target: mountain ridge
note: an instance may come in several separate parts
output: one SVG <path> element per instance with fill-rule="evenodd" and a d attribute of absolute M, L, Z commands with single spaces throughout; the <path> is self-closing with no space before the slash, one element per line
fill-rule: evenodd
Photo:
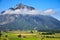
<path fill-rule="evenodd" d="M 50 30 L 54 29 L 55 30 L 59 30 L 60 28 L 60 21 L 59 21 L 56 19 L 48 15 L 30 15 L 29 13 L 31 10 L 35 10 L 36 9 L 32 7 L 32 9 L 29 5 L 27 9 L 27 6 L 22 4 L 18 4 L 18 7 L 13 8 L 9 8 L 7 12 L 5 11 L 4 11 L 0 13 L 5 15 L 0 15 L 0 30 L 8 30 L 6 29 L 11 30 L 34 30 L 35 27 L 37 31 L 38 30 Z M 26 12 L 25 11 L 27 10 L 25 10 L 25 6 L 26 8 L 29 12 L 27 13 L 29 14 L 24 14 L 24 15 L 22 14 Z M 18 11 L 15 12 L 15 10 L 17 10 L 18 8 Z M 20 13 L 21 8 L 23 12 L 23 13 L 21 11 Z M 22 6 L 24 7 L 19 7 Z M 9 14 L 10 12 L 11 14 Z M 13 13 L 11 13 L 11 12 L 12 12 Z M 5 13 L 7 14 L 4 14 Z M 14 13 L 15 13 L 15 14 L 14 15 Z M 24 11 L 23 11 L 23 10 L 24 10 Z"/>

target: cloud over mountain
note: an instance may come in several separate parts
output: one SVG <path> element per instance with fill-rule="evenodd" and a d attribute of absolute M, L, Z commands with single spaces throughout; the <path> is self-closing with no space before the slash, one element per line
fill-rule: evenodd
<path fill-rule="evenodd" d="M 49 15 L 54 13 L 54 10 L 53 9 L 49 9 L 42 11 L 44 10 L 29 10 L 25 8 L 26 9 L 22 9 L 10 10 L 10 9 L 5 11 L 3 14 L 26 14 L 37 15 Z"/>
<path fill-rule="evenodd" d="M 37 15 L 49 15 L 54 13 L 54 10 L 53 9 L 41 10 L 37 10 L 33 7 L 22 4 L 19 4 L 17 5 L 13 8 L 11 8 L 7 10 L 2 12 L 4 14 L 2 15 L 7 14 L 24 14 Z"/>

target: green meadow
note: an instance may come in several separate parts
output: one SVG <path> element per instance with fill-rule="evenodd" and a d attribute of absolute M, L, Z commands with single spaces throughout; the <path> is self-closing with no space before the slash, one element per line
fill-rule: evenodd
<path fill-rule="evenodd" d="M 2 34 L 0 38 L 0 40 L 60 40 L 60 33 L 56 33 L 51 35 L 44 35 L 41 33 L 47 33 L 45 32 L 36 32 L 24 31 L 9 31 L 7 32 L 2 32 Z"/>

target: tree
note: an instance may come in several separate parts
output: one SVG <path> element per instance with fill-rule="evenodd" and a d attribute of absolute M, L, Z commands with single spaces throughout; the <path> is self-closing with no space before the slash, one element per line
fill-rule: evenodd
<path fill-rule="evenodd" d="M 0 29 L 0 40 L 2 35 L 2 34 Z"/>
<path fill-rule="evenodd" d="M 1 29 L 0 31 L 0 38 L 2 36 Z"/>

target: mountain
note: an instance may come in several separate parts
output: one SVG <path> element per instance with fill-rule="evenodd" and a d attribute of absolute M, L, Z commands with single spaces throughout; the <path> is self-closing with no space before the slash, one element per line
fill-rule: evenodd
<path fill-rule="evenodd" d="M 27 8 L 29 10 L 34 10 L 36 8 L 29 6 L 25 5 L 21 3 L 19 4 L 18 4 L 13 8 L 16 9 L 22 9 Z"/>
<path fill-rule="evenodd" d="M 35 8 L 30 6 L 28 6 L 23 4 L 19 4 L 15 6 L 14 8 L 10 8 L 8 10 L 4 11 L 2 11 L 0 16 L 0 30 L 32 30 L 35 29 L 35 30 L 52 30 L 53 29 L 53 30 L 59 30 L 60 29 L 60 21 L 57 20 L 58 20 L 50 16 L 47 15 L 30 15 L 30 14 L 23 14 L 25 12 L 25 10 L 32 11 L 32 10 L 35 10 Z M 19 10 L 22 10 L 23 11 L 23 13 L 19 11 Z M 16 11 L 17 9 L 18 11 Z M 20 9 L 18 10 L 18 9 Z M 23 11 L 24 10 L 24 11 Z M 16 11 L 16 12 L 15 12 Z"/>

